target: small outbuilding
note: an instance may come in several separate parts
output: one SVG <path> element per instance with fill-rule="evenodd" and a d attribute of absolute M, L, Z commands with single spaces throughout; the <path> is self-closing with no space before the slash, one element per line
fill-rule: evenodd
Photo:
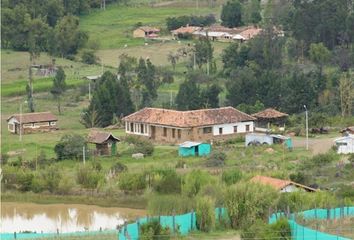
<path fill-rule="evenodd" d="M 55 115 L 49 112 L 36 112 L 38 113 L 33 113 L 15 114 L 10 116 L 7 120 L 8 125 L 8 129 L 11 133 L 18 134 L 23 134 L 39 132 L 45 132 L 58 129 L 57 123 L 58 119 Z"/>
<path fill-rule="evenodd" d="M 296 192 L 300 191 L 305 192 L 314 192 L 318 190 L 295 182 L 289 180 L 285 180 L 264 176 L 258 176 L 260 175 L 253 177 L 250 181 L 252 182 L 270 186 L 278 191 L 283 193 L 286 192 Z"/>
<path fill-rule="evenodd" d="M 349 154 L 354 153 L 354 135 L 350 135 L 346 136 L 335 139 L 335 143 L 337 147 L 337 153 L 342 154 Z"/>
<path fill-rule="evenodd" d="M 160 31 L 160 29 L 152 27 L 146 26 L 141 26 L 133 31 L 133 37 L 136 38 L 154 38 L 158 37 L 158 35 Z"/>
<path fill-rule="evenodd" d="M 179 151 L 178 149 L 179 155 L 180 156 L 184 157 L 193 156 L 206 156 L 210 154 L 211 150 L 211 145 L 207 143 L 195 142 L 187 141 L 179 145 Z"/>
<path fill-rule="evenodd" d="M 117 151 L 117 143 L 120 142 L 120 139 L 116 137 L 111 133 L 98 131 L 94 131 L 90 132 L 87 138 L 87 142 L 96 145 L 96 148 L 94 154 L 97 155 L 103 156 L 107 156 L 112 155 L 110 156 L 116 155 Z"/>
<path fill-rule="evenodd" d="M 251 115 L 257 119 L 255 124 L 256 130 L 257 131 L 265 131 L 269 130 L 273 126 L 277 127 L 279 131 L 284 131 L 285 129 L 285 123 L 287 119 L 288 115 L 289 114 L 283 113 L 272 108 L 268 108 L 264 110 Z"/>
<path fill-rule="evenodd" d="M 354 126 L 351 126 L 347 127 L 341 130 L 340 132 L 345 135 L 350 134 L 354 134 Z"/>

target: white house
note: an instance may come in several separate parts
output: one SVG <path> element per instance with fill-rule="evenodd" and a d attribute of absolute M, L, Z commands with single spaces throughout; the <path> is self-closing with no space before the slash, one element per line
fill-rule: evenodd
<path fill-rule="evenodd" d="M 123 118 L 125 125 L 126 133 L 139 136 L 146 137 L 158 142 L 175 143 L 181 143 L 187 141 L 202 141 L 224 139 L 234 137 L 239 134 L 243 134 L 254 131 L 254 122 L 255 118 L 232 107 L 222 107 L 224 108 L 205 109 L 186 111 L 180 111 L 167 109 L 153 108 L 145 108 L 141 110 Z"/>
<path fill-rule="evenodd" d="M 47 131 L 56 130 L 58 129 L 57 123 L 58 119 L 56 116 L 49 112 L 36 112 L 38 113 L 33 113 L 15 114 L 11 116 L 7 119 L 8 125 L 8 129 L 11 133 L 18 134 L 22 133 L 23 134 L 35 132 L 43 132 Z"/>
<path fill-rule="evenodd" d="M 348 134 L 350 135 L 346 136 L 335 139 L 335 143 L 337 147 L 338 148 L 337 153 L 342 154 L 347 154 L 354 153 L 354 135 Z"/>

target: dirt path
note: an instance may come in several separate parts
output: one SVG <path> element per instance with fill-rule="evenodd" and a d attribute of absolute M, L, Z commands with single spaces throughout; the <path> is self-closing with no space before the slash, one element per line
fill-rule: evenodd
<path fill-rule="evenodd" d="M 309 142 L 309 149 L 312 151 L 313 155 L 324 153 L 328 152 L 334 144 L 334 139 L 335 141 L 336 137 L 328 137 L 330 138 L 311 139 L 310 137 Z M 297 138 L 293 140 L 293 144 L 295 148 L 297 147 L 301 147 L 305 148 L 306 146 L 306 138 Z"/>

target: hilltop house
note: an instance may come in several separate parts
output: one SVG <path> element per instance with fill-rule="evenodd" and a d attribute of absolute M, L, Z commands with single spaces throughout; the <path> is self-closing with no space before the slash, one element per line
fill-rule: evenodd
<path fill-rule="evenodd" d="M 201 141 L 223 139 L 234 137 L 238 134 L 243 134 L 249 132 L 253 132 L 254 128 L 253 122 L 255 118 L 232 107 L 222 107 L 224 108 L 207 109 L 184 111 L 154 108 L 145 108 L 141 110 L 123 118 L 126 133 L 146 137 L 158 142 L 175 143 L 182 143 L 186 141 Z"/>
<path fill-rule="evenodd" d="M 143 26 L 138 28 L 133 31 L 133 37 L 136 38 L 153 38 L 158 37 L 158 33 L 160 32 L 160 29 L 147 26 Z"/>
<path fill-rule="evenodd" d="M 117 149 L 116 144 L 121 140 L 110 133 L 98 131 L 91 131 L 88 136 L 87 139 L 87 143 L 91 143 L 96 145 L 95 155 L 116 155 Z"/>
<path fill-rule="evenodd" d="M 14 114 L 7 119 L 8 125 L 8 130 L 12 133 L 17 134 L 21 134 L 19 133 L 25 134 L 35 132 L 44 132 L 58 129 L 57 124 L 58 119 L 55 115 L 49 112 L 40 112 L 36 113 Z"/>
<path fill-rule="evenodd" d="M 271 186 L 272 187 L 280 192 L 294 192 L 299 191 L 314 192 L 318 190 L 289 180 L 284 180 L 270 177 L 262 176 L 258 176 L 260 175 L 253 177 L 250 181 L 255 183 L 259 183 L 265 185 Z"/>

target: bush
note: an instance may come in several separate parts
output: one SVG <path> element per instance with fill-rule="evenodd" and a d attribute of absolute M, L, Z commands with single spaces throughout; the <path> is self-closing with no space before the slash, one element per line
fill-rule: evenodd
<path fill-rule="evenodd" d="M 211 153 L 211 154 L 208 158 L 206 164 L 207 167 L 219 167 L 224 165 L 225 163 L 226 158 L 226 154 L 223 152 L 219 151 L 215 151 Z"/>
<path fill-rule="evenodd" d="M 215 200 L 215 205 L 219 207 L 224 206 L 224 201 L 225 189 L 223 185 L 213 183 L 209 183 L 209 184 L 203 186 L 200 191 L 199 190 L 198 196 L 207 196 Z"/>
<path fill-rule="evenodd" d="M 186 166 L 186 161 L 182 159 L 179 159 L 175 167 L 178 168 L 184 168 L 185 164 Z"/>
<path fill-rule="evenodd" d="M 3 153 L 1 154 L 0 163 L 1 165 L 5 165 L 7 162 L 9 158 L 9 155 L 5 153 Z"/>
<path fill-rule="evenodd" d="M 150 141 L 134 136 L 127 136 L 125 139 L 126 142 L 134 145 L 133 152 L 134 153 L 142 153 L 146 156 L 150 156 L 152 155 L 154 150 L 154 146 Z"/>
<path fill-rule="evenodd" d="M 18 185 L 19 183 L 19 187 L 20 191 L 30 191 L 31 189 L 32 183 L 32 179 L 33 181 L 34 176 L 31 172 L 25 171 L 20 171 L 17 175 L 18 180 L 17 181 Z"/>
<path fill-rule="evenodd" d="M 190 198 L 186 196 L 180 195 L 159 195 L 155 194 L 148 198 L 148 206 L 147 208 L 150 215 L 164 215 L 183 214 L 187 212 L 189 212 L 193 209 L 195 209 L 195 202 L 193 198 Z"/>
<path fill-rule="evenodd" d="M 32 179 L 31 186 L 31 190 L 36 193 L 39 193 L 45 190 L 46 188 L 46 184 L 45 180 L 41 177 L 40 176 L 36 176 Z"/>
<path fill-rule="evenodd" d="M 240 181 L 242 178 L 242 173 L 241 171 L 237 169 L 232 169 L 234 170 L 228 170 L 223 172 L 222 175 L 222 181 L 226 183 L 227 185 L 231 185 L 236 183 Z"/>
<path fill-rule="evenodd" d="M 154 178 L 152 188 L 157 192 L 162 194 L 181 193 L 181 177 L 173 170 L 163 170 L 165 171 L 160 171 L 154 174 Z"/>
<path fill-rule="evenodd" d="M 61 174 L 60 173 L 56 167 L 52 166 L 53 167 L 50 167 L 46 170 L 41 172 L 41 179 L 42 177 L 45 183 L 45 187 L 49 192 L 53 193 L 57 189 L 61 178 Z"/>
<path fill-rule="evenodd" d="M 167 227 L 162 227 L 158 220 L 156 219 L 153 220 L 141 225 L 140 228 L 141 239 L 148 240 L 166 240 L 170 239 L 170 235 L 171 233 L 169 228 Z"/>
<path fill-rule="evenodd" d="M 274 206 L 276 202 L 278 196 L 278 192 L 274 189 L 268 186 L 253 183 L 245 182 L 240 182 L 228 188 L 225 198 L 226 207 L 228 212 L 231 223 L 231 227 L 235 229 L 246 226 L 254 224 L 255 220 L 260 218 L 262 219 L 266 219 L 268 214 L 269 208 Z"/>
<path fill-rule="evenodd" d="M 99 182 L 103 177 L 94 169 L 84 165 L 80 165 L 77 171 L 77 183 L 78 183 L 84 187 L 90 189 L 94 189 L 98 187 L 98 184 Z"/>
<path fill-rule="evenodd" d="M 303 172 L 296 172 L 298 173 L 293 173 L 289 175 L 290 180 L 295 182 L 298 183 L 305 185 L 308 185 L 309 181 L 309 177 Z"/>
<path fill-rule="evenodd" d="M 135 192 L 140 191 L 145 189 L 147 185 L 146 182 L 145 178 L 145 174 L 137 173 L 124 173 L 119 176 L 119 180 L 118 184 L 120 189 L 124 191 L 131 191 Z"/>
<path fill-rule="evenodd" d="M 102 170 L 102 166 L 100 162 L 96 160 L 95 160 L 91 162 L 92 168 L 97 171 L 100 172 Z"/>
<path fill-rule="evenodd" d="M 184 179 L 184 183 L 182 188 L 184 194 L 190 197 L 196 196 L 202 188 L 204 186 L 211 183 L 215 183 L 216 182 L 209 173 L 200 171 L 201 170 L 193 170 L 193 171 L 186 175 Z"/>
<path fill-rule="evenodd" d="M 205 232 L 209 232 L 213 230 L 215 226 L 215 202 L 212 198 L 208 197 L 201 197 L 197 199 L 196 214 L 197 226 L 199 230 Z"/>
<path fill-rule="evenodd" d="M 84 51 L 82 54 L 81 59 L 82 57 L 82 62 L 88 64 L 96 64 L 98 59 L 95 55 L 93 51 Z"/>
<path fill-rule="evenodd" d="M 60 181 L 58 186 L 57 189 L 57 193 L 60 194 L 64 195 L 69 194 L 74 185 L 74 183 L 72 179 L 68 177 L 63 177 Z"/>
<path fill-rule="evenodd" d="M 126 165 L 122 163 L 118 162 L 114 163 L 110 169 L 114 174 L 115 174 L 127 171 L 128 169 Z"/>
<path fill-rule="evenodd" d="M 281 218 L 276 222 L 272 224 L 268 224 L 260 220 L 257 220 L 254 224 L 249 227 L 242 229 L 241 235 L 241 239 L 269 239 L 290 240 L 291 238 L 291 229 L 287 219 L 283 218 Z"/>
<path fill-rule="evenodd" d="M 62 137 L 59 143 L 56 144 L 54 150 L 57 156 L 58 161 L 59 160 L 70 159 L 78 159 L 82 157 L 83 147 L 86 146 L 86 142 L 85 138 L 79 135 L 75 134 L 67 134 Z"/>

